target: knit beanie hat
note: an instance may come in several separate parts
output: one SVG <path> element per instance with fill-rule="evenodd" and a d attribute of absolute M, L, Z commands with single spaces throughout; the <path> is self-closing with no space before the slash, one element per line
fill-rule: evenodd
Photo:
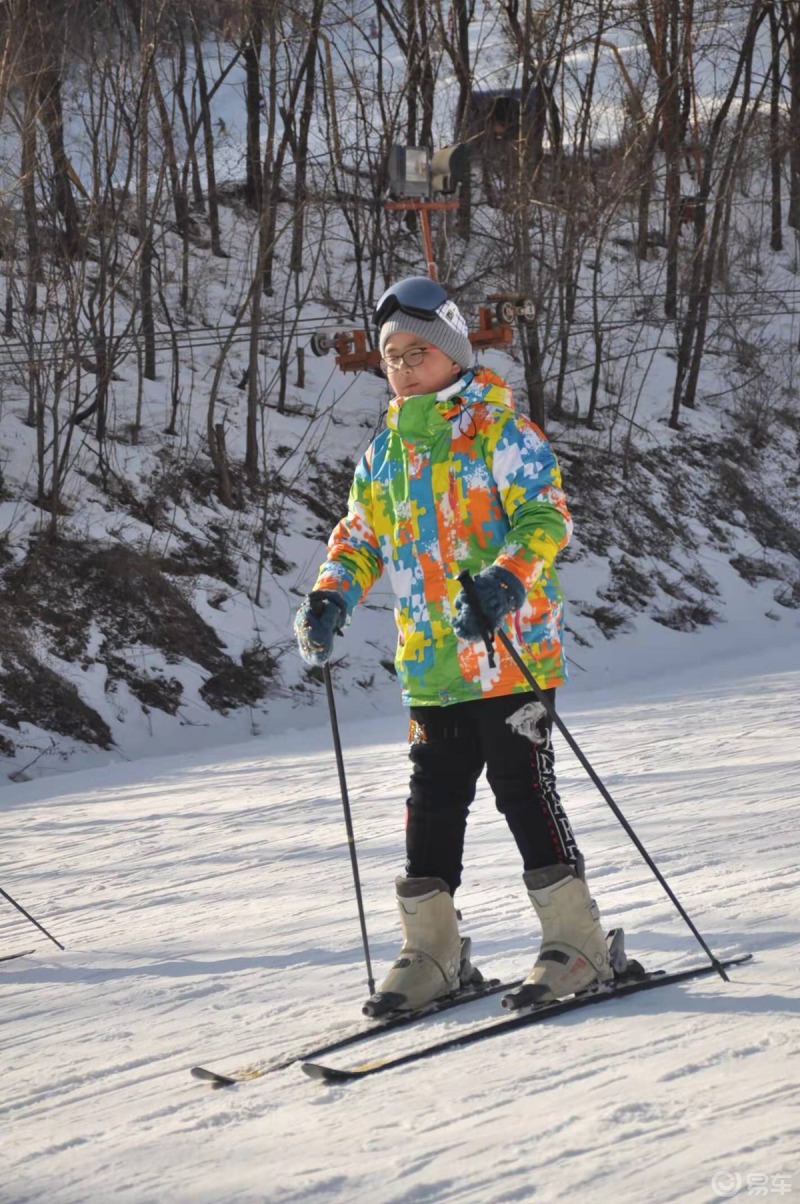
<path fill-rule="evenodd" d="M 408 333 L 417 335 L 425 341 L 438 348 L 466 371 L 475 364 L 475 353 L 469 340 L 467 322 L 454 302 L 446 299 L 437 309 L 434 317 L 429 320 L 396 310 L 380 328 L 379 347 L 382 356 L 391 334 Z"/>

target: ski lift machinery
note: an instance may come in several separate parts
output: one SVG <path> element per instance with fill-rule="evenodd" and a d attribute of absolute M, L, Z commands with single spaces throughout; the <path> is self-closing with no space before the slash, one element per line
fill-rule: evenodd
<path fill-rule="evenodd" d="M 412 211 L 419 214 L 428 276 L 437 280 L 429 217 L 430 212 L 457 209 L 459 202 L 456 196 L 468 170 L 468 146 L 464 143 L 458 143 L 433 152 L 428 148 L 397 145 L 391 147 L 389 157 L 389 199 L 384 203 L 387 211 Z M 493 293 L 486 296 L 486 304 L 479 306 L 478 329 L 469 333 L 470 342 L 476 351 L 509 345 L 513 340 L 513 324 L 533 322 L 536 312 L 533 301 L 517 293 Z M 311 337 L 310 346 L 315 356 L 324 356 L 335 350 L 337 367 L 343 372 L 378 371 L 380 362 L 380 350 L 367 347 L 367 331 L 348 327 L 330 327 L 317 330 Z M 440 199 L 449 195 L 455 199 Z"/>

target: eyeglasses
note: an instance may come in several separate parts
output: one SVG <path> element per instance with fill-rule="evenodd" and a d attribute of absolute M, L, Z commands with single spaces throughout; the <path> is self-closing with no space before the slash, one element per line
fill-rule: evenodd
<path fill-rule="evenodd" d="M 447 301 L 447 294 L 441 285 L 427 277 L 411 277 L 401 281 L 387 289 L 376 304 L 374 315 L 375 325 L 379 328 L 398 310 L 409 315 L 430 321 L 435 318 L 437 309 Z"/>
<path fill-rule="evenodd" d="M 390 356 L 383 358 L 380 362 L 380 367 L 384 373 L 397 372 L 405 368 L 413 368 L 422 363 L 431 348 L 421 347 L 414 347 L 398 356 Z"/>

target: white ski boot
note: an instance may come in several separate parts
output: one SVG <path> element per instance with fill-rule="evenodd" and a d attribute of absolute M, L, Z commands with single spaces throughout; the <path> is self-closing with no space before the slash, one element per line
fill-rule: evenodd
<path fill-rule="evenodd" d="M 512 1009 L 558 1000 L 614 980 L 614 972 L 610 959 L 608 945 L 600 923 L 598 906 L 590 896 L 585 882 L 570 866 L 562 864 L 525 872 L 523 876 L 529 897 L 542 925 L 542 943 L 536 962 L 521 987 L 504 998 L 503 1005 Z"/>
<path fill-rule="evenodd" d="M 400 877 L 396 880 L 397 900 L 402 924 L 404 941 L 398 957 L 376 993 L 364 1004 L 362 1010 L 365 1015 L 375 1018 L 392 1011 L 414 1011 L 470 982 L 479 982 L 482 976 L 469 964 L 470 940 L 461 940 L 458 928 L 458 914 L 446 883 L 438 877 L 406 878 Z"/>

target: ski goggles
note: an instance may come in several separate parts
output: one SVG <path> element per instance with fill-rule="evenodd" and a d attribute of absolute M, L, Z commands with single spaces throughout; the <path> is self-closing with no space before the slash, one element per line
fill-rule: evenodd
<path fill-rule="evenodd" d="M 377 303 L 374 312 L 374 323 L 379 329 L 397 311 L 431 322 L 437 315 L 437 309 L 447 301 L 447 294 L 441 285 L 427 277 L 411 277 L 397 283 L 385 291 Z"/>

